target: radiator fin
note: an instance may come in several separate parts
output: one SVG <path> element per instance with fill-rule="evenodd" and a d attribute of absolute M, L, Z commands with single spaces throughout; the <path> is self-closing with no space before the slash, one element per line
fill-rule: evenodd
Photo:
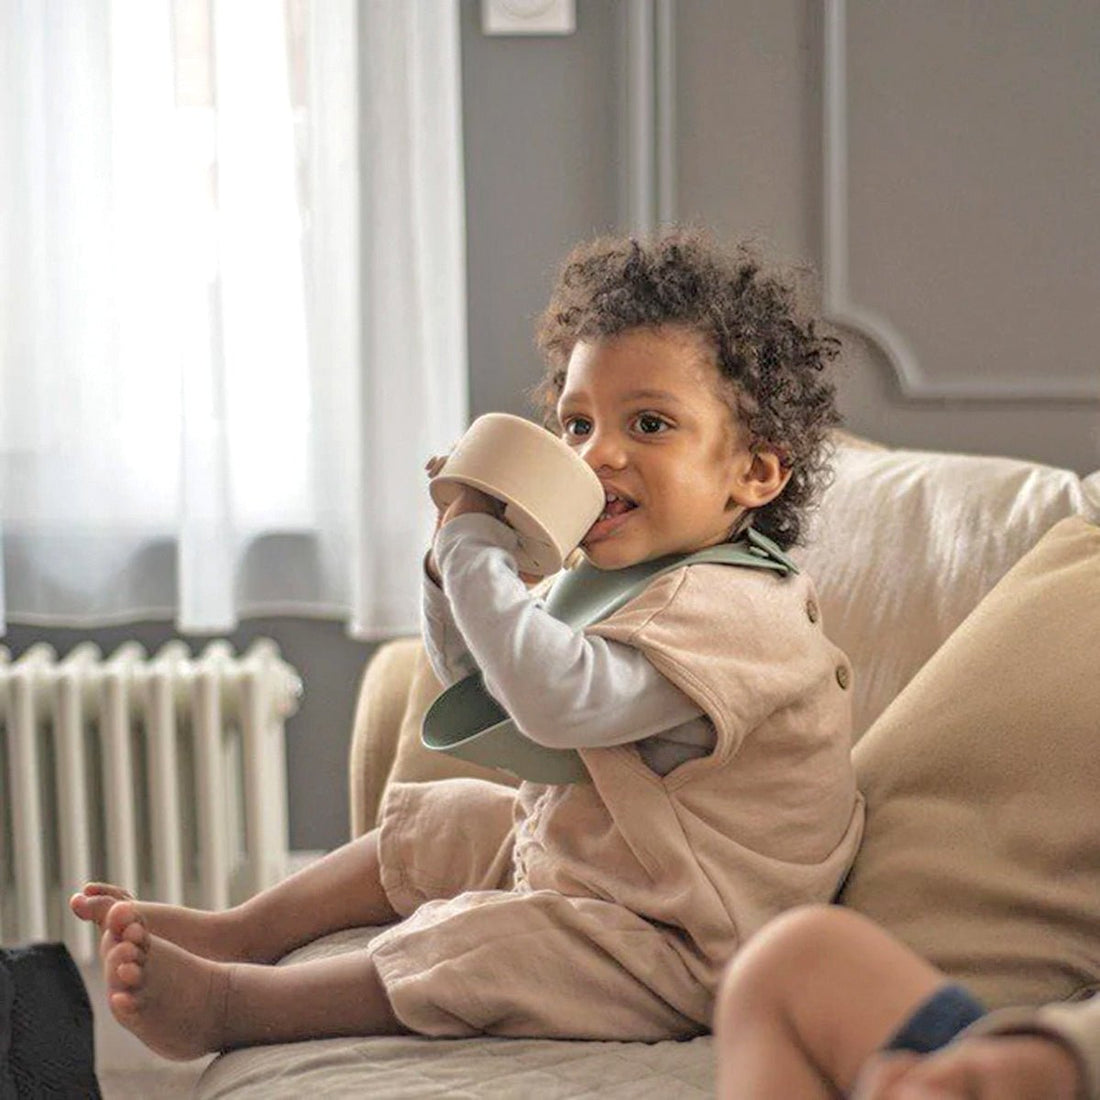
<path fill-rule="evenodd" d="M 0 647 L 0 943 L 63 940 L 77 959 L 90 962 L 97 946 L 95 930 L 70 915 L 67 897 L 88 879 L 113 881 L 148 899 L 221 910 L 285 876 L 288 857 L 285 719 L 298 708 L 302 681 L 270 640 L 262 639 L 237 656 L 226 642 L 212 642 L 196 657 L 180 642 L 171 642 L 150 657 L 138 643 L 127 643 L 106 658 L 94 644 L 80 644 L 61 660 L 49 645 L 34 645 L 15 661 Z"/>

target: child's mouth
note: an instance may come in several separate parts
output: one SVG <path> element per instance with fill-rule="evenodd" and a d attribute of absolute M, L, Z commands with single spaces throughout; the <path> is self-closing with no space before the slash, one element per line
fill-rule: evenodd
<path fill-rule="evenodd" d="M 599 517 L 586 534 L 583 541 L 583 545 L 589 545 L 609 536 L 622 525 L 628 515 L 638 507 L 636 503 L 627 498 L 609 491 L 606 496 L 605 506 Z"/>

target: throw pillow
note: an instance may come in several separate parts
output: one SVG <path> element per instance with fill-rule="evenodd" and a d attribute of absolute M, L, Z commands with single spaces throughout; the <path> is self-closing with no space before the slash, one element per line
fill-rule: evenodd
<path fill-rule="evenodd" d="M 1040 1003 L 1084 995 L 1100 986 L 1100 528 L 1079 517 L 1061 521 L 1009 572 L 919 672 L 853 750 L 858 781 L 867 800 L 866 835 L 840 901 L 872 918 L 993 1006 Z"/>

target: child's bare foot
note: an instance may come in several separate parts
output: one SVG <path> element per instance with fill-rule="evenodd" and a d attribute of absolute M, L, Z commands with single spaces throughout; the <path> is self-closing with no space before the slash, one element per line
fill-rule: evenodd
<path fill-rule="evenodd" d="M 156 1053 L 168 1059 L 187 1060 L 221 1049 L 225 1028 L 225 1009 L 230 967 L 193 954 L 150 933 L 136 905 L 130 900 L 114 901 L 103 921 L 104 935 L 101 951 L 109 1006 L 116 1019 Z"/>
<path fill-rule="evenodd" d="M 79 919 L 96 923 L 102 932 L 107 930 L 107 917 L 113 906 L 120 901 L 131 902 L 149 933 L 206 959 L 229 962 L 237 961 L 270 962 L 276 961 L 253 946 L 246 937 L 247 929 L 241 921 L 236 920 L 233 911 L 212 912 L 153 902 L 138 902 L 126 889 L 106 883 L 91 882 L 70 898 L 70 908 Z"/>
<path fill-rule="evenodd" d="M 72 895 L 70 899 L 70 907 L 76 916 L 83 920 L 93 922 L 103 931 L 107 914 L 117 900 L 133 900 L 133 895 L 121 887 L 99 882 L 88 882 L 81 891 Z"/>

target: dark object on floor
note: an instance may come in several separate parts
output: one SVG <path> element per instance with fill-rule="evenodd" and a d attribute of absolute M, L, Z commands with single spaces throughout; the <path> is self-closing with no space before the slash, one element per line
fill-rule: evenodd
<path fill-rule="evenodd" d="M 63 1100 L 100 1100 L 101 1095 L 94 1069 L 94 1041 L 92 1011 L 83 980 L 67 949 L 61 944 L 40 944 L 0 950 L 0 1100 L 29 1100 L 48 1097 Z"/>

